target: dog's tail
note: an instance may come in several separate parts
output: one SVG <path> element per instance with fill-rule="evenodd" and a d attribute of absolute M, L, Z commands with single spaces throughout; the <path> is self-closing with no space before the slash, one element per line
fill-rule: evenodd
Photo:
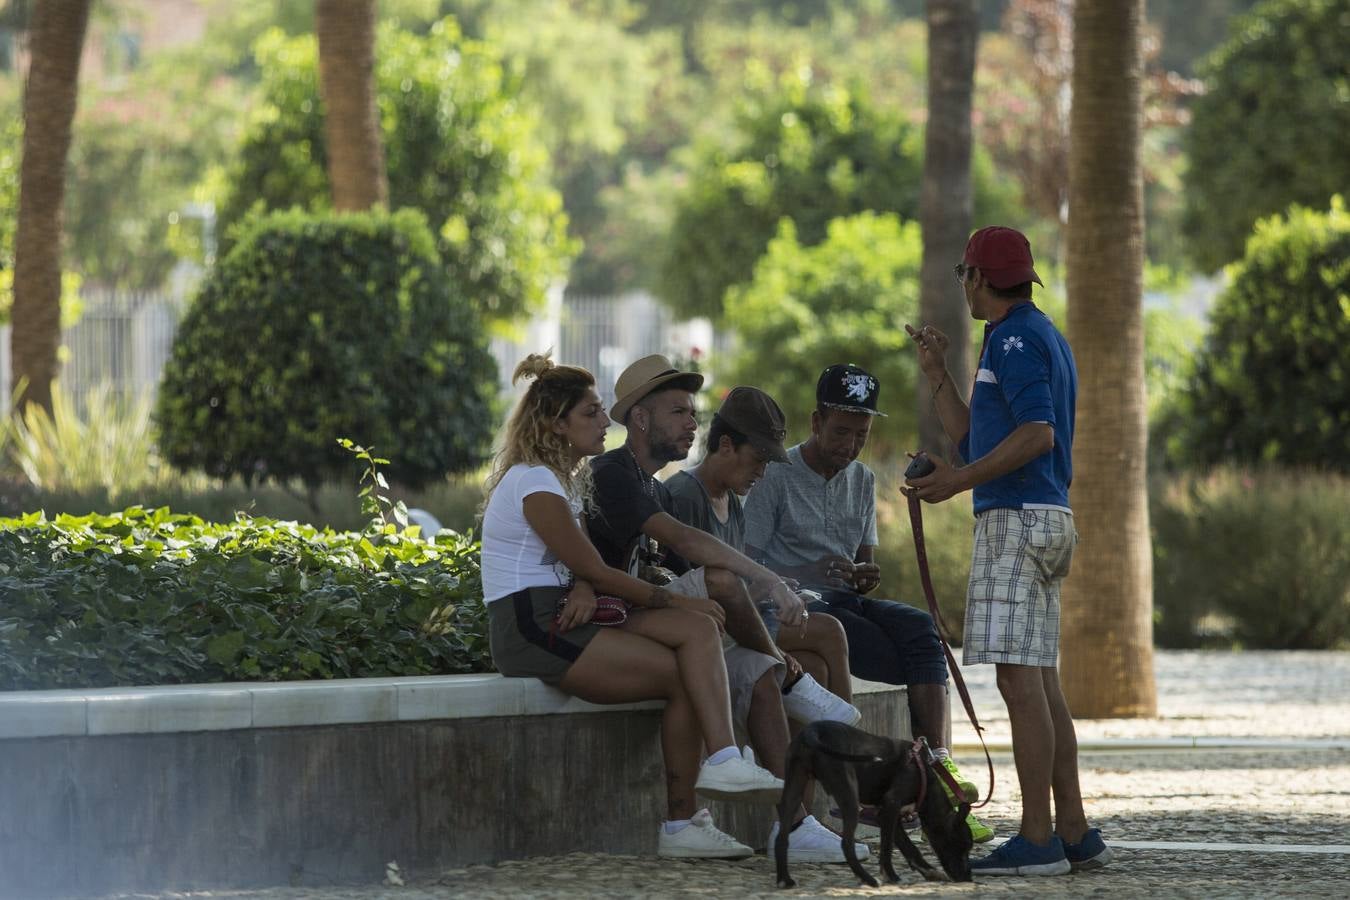
<path fill-rule="evenodd" d="M 883 758 L 874 754 L 849 754 L 838 751 L 823 744 L 815 734 L 809 731 L 802 731 L 801 736 L 803 743 L 811 748 L 834 758 L 850 762 L 865 763 L 873 763 L 884 762 Z"/>

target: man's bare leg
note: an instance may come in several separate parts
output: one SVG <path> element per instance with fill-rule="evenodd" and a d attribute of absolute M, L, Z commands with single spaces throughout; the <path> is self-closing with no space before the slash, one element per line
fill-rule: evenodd
<path fill-rule="evenodd" d="M 1025 839 L 1039 845 L 1046 845 L 1051 839 L 1051 773 L 1057 767 L 1055 725 L 1046 696 L 1041 667 L 998 663 L 996 667 L 998 686 L 1008 710 L 1011 728 L 1014 759 L 1023 800 L 1023 808 L 1020 832 Z"/>
<path fill-rule="evenodd" d="M 786 773 L 786 756 L 790 738 L 787 718 L 783 708 L 781 691 L 774 667 L 764 673 L 754 685 L 746 725 L 750 742 L 759 763 L 777 777 L 784 778 Z M 794 817 L 794 823 L 804 818 L 807 810 L 800 807 Z M 804 802 L 810 803 L 810 783 Z"/>
<path fill-rule="evenodd" d="M 836 617 L 828 615 L 811 616 L 805 629 L 780 627 L 777 642 L 780 648 L 796 657 L 807 668 L 801 652 L 810 652 L 824 661 L 827 670 L 825 678 L 808 668 L 815 679 L 833 693 L 848 702 L 852 702 L 852 689 L 848 659 L 848 640 L 842 624 Z"/>
<path fill-rule="evenodd" d="M 941 683 L 920 683 L 907 685 L 908 700 L 911 719 L 912 732 L 915 737 L 925 736 L 932 747 L 947 747 L 949 742 L 948 723 L 948 703 L 946 685 Z"/>
<path fill-rule="evenodd" d="M 1055 832 L 1067 843 L 1079 843 L 1088 827 L 1083 804 L 1078 767 L 1078 748 L 1073 720 L 1062 693 L 1058 673 L 1056 667 L 1042 667 L 1042 679 L 1054 730 L 1054 764 L 1052 772 L 1052 788 L 1055 812 Z"/>

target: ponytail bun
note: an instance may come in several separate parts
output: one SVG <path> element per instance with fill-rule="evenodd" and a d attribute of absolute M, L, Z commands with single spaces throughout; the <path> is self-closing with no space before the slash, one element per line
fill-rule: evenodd
<path fill-rule="evenodd" d="M 530 353 L 515 369 L 512 378 L 513 385 L 522 379 L 537 379 L 556 366 L 550 358 L 551 350 L 541 354 Z"/>

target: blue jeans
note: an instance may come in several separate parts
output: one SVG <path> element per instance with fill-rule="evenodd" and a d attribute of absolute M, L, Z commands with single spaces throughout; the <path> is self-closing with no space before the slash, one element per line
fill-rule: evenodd
<path fill-rule="evenodd" d="M 943 683 L 947 682 L 947 668 L 940 641 L 931 616 L 926 612 L 899 602 L 871 598 L 851 591 L 821 590 L 822 598 L 809 604 L 808 611 L 834 616 L 842 623 L 848 639 L 850 668 L 853 675 L 865 680 L 899 685 Z"/>

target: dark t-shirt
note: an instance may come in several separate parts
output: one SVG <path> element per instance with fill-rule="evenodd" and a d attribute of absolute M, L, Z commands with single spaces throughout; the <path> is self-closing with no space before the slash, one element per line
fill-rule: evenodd
<path fill-rule="evenodd" d="M 594 502 L 595 510 L 588 515 L 586 521 L 590 539 L 608 566 L 625 569 L 629 550 L 649 518 L 661 512 L 671 513 L 674 505 L 669 491 L 663 483 L 641 471 L 630 450 L 625 445 L 595 457 L 591 462 L 595 489 Z M 663 565 L 680 575 L 691 567 L 673 551 L 665 550 Z"/>
<path fill-rule="evenodd" d="M 745 518 L 740 498 L 733 491 L 728 491 L 728 516 L 725 523 L 718 519 L 707 491 L 703 484 L 688 471 L 681 471 L 670 477 L 665 484 L 673 499 L 672 515 L 685 524 L 711 534 L 738 551 L 743 551 L 745 543 Z"/>

